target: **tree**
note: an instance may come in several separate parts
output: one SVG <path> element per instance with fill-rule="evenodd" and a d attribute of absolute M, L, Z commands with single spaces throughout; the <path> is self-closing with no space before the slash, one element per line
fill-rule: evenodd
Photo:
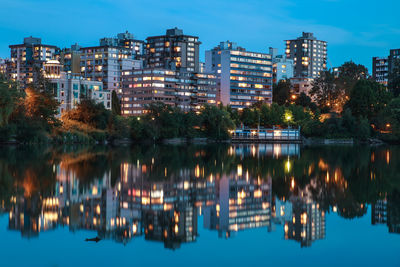
<path fill-rule="evenodd" d="M 274 85 L 273 92 L 273 102 L 277 103 L 279 105 L 283 105 L 287 103 L 289 101 L 290 97 L 290 91 L 291 87 L 290 82 L 289 80 L 280 80 L 277 85 Z"/>
<path fill-rule="evenodd" d="M 113 91 L 112 92 L 112 113 L 115 115 L 121 115 L 121 108 L 120 101 L 117 95 L 115 90 Z"/>
<path fill-rule="evenodd" d="M 353 63 L 355 62 L 350 61 L 345 63 L 339 67 L 339 74 L 337 79 L 336 80 L 337 87 L 338 87 L 346 93 L 346 95 L 349 95 L 352 89 L 357 82 L 357 81 L 367 79 L 369 78 L 368 70 L 364 65 Z"/>
<path fill-rule="evenodd" d="M 316 100 L 315 101 L 320 108 L 327 108 L 332 109 L 336 111 L 340 108 L 344 100 L 345 95 L 343 91 L 338 88 L 335 83 L 335 77 L 331 71 L 323 71 L 321 75 L 312 82 L 312 87 L 310 93 L 311 97 Z"/>
<path fill-rule="evenodd" d="M 376 82 L 368 80 L 359 80 L 355 85 L 351 93 L 348 101 L 345 106 L 351 110 L 353 115 L 357 117 L 365 117 L 369 119 L 378 114 L 389 101 L 390 97 L 383 86 Z"/>
<path fill-rule="evenodd" d="M 21 96 L 17 89 L 16 84 L 6 80 L 2 77 L 0 77 L 0 127 L 3 127 L 7 125 L 9 121 L 9 118 L 16 108 L 16 107 Z"/>
<path fill-rule="evenodd" d="M 62 118 L 77 121 L 91 126 L 95 128 L 103 130 L 107 128 L 111 116 L 111 112 L 105 109 L 103 103 L 97 103 L 93 100 L 87 99 L 82 99 L 75 109 L 71 110 L 64 114 Z"/>
<path fill-rule="evenodd" d="M 229 114 L 225 108 L 207 105 L 206 105 L 201 109 L 202 124 L 207 137 L 212 138 L 216 140 L 224 140 L 229 138 L 228 130 L 234 128 L 235 126 Z"/>
<path fill-rule="evenodd" d="M 25 91 L 26 95 L 25 99 L 24 104 L 26 115 L 29 119 L 39 123 L 44 130 L 49 130 L 58 123 L 58 119 L 55 117 L 58 113 L 58 109 L 59 103 L 55 99 L 52 94 L 47 91 L 38 91 L 33 88 L 29 87 Z"/>

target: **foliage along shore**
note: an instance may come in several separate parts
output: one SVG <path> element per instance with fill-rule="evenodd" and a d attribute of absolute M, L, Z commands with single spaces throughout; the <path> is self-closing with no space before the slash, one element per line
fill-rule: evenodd
<path fill-rule="evenodd" d="M 269 105 L 260 102 L 239 111 L 228 106 L 214 106 L 206 105 L 196 112 L 184 112 L 178 108 L 159 103 L 150 104 L 147 113 L 139 117 L 121 117 L 121 108 L 118 101 L 113 101 L 112 110 L 106 110 L 102 104 L 98 104 L 89 99 L 83 99 L 77 108 L 64 113 L 61 118 L 57 117 L 59 103 L 55 99 L 49 82 L 38 72 L 36 80 L 21 91 L 15 83 L 0 76 L 0 143 L 15 143 L 22 144 L 45 143 L 65 144 L 74 143 L 105 143 L 146 142 L 153 143 L 176 138 L 187 140 L 225 141 L 230 139 L 229 130 L 239 127 L 257 128 L 259 126 L 267 128 L 274 126 L 285 127 L 301 127 L 301 135 L 309 140 L 318 139 L 350 139 L 363 142 L 373 139 L 379 139 L 389 143 L 400 143 L 400 67 L 395 68 L 397 75 L 387 88 L 370 79 L 364 66 L 348 62 L 340 67 L 339 75 L 335 77 L 331 71 L 324 72 L 313 82 L 310 92 L 311 98 L 303 93 L 294 98 L 290 93 L 290 81 L 280 81 L 273 89 L 273 104 Z M 118 99 L 114 92 L 113 99 Z"/>

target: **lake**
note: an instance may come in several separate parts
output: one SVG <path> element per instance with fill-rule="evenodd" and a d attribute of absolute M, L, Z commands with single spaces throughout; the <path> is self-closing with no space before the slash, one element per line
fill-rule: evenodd
<path fill-rule="evenodd" d="M 256 266 L 359 266 L 400 266 L 400 146 L 316 146 L 306 147 L 296 144 L 221 144 L 176 146 L 156 145 L 109 148 L 101 146 L 31 147 L 0 147 L 0 266 Z"/>

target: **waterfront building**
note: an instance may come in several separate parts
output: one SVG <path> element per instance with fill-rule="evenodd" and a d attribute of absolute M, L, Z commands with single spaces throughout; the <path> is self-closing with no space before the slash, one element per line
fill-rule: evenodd
<path fill-rule="evenodd" d="M 236 43 L 227 41 L 228 42 L 221 42 L 220 45 L 211 50 L 206 51 L 206 72 L 215 74 L 218 79 L 218 85 L 217 102 L 226 105 L 230 105 L 236 109 L 242 109 L 250 106 L 255 103 L 260 102 L 272 104 L 272 58 L 270 54 L 255 52 L 250 52 L 243 48 L 236 45 Z"/>
<path fill-rule="evenodd" d="M 294 61 L 291 59 L 286 58 L 286 55 L 278 55 L 278 52 L 276 48 L 269 47 L 269 53 L 270 53 L 272 57 L 273 69 L 273 83 L 277 83 L 281 80 L 285 80 L 290 79 L 292 78 L 294 74 L 293 73 Z"/>
<path fill-rule="evenodd" d="M 92 99 L 97 103 L 102 103 L 106 109 L 111 109 L 111 92 L 107 90 L 104 90 L 103 83 L 98 81 L 93 81 L 85 79 L 78 75 L 70 73 L 60 72 L 58 77 L 50 76 L 48 77 L 54 92 L 56 100 L 60 103 L 58 116 L 65 112 L 75 108 L 81 101 L 84 98 Z"/>
<path fill-rule="evenodd" d="M 123 77 L 122 104 L 122 114 L 126 116 L 133 115 L 139 115 L 146 113 L 148 105 L 154 102 L 160 102 L 180 108 L 185 111 L 194 110 L 199 110 L 203 104 L 216 104 L 216 77 L 211 74 L 176 71 L 165 69 L 141 69 L 143 70 L 125 71 Z"/>
<path fill-rule="evenodd" d="M 146 40 L 145 57 L 146 58 L 145 63 L 146 68 L 158 68 L 199 73 L 199 49 L 201 42 L 198 41 L 199 37 L 190 35 L 184 35 L 183 30 L 176 28 L 172 29 L 168 29 L 164 35 L 148 37 Z"/>
<path fill-rule="evenodd" d="M 311 33 L 303 32 L 302 36 L 295 39 L 290 40 L 286 40 L 286 58 L 294 60 L 294 77 L 299 78 L 311 78 L 315 79 L 319 76 L 321 71 L 327 70 L 327 42 L 319 40 Z"/>
<path fill-rule="evenodd" d="M 35 68 L 42 69 L 44 65 L 47 61 L 56 59 L 56 55 L 59 50 L 56 46 L 43 44 L 42 43 L 40 38 L 36 38 L 31 36 L 31 37 L 24 38 L 24 42 L 21 44 L 11 45 L 9 46 L 11 51 L 10 58 L 10 63 L 7 68 L 8 75 L 11 80 L 19 82 L 20 86 L 23 88 L 29 83 L 33 82 L 35 78 Z"/>

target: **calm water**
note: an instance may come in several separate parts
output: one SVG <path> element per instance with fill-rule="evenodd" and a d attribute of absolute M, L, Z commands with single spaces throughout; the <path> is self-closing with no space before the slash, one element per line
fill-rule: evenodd
<path fill-rule="evenodd" d="M 338 266 L 400 266 L 400 147 L 359 147 L 343 146 L 321 147 L 303 147 L 295 145 L 214 145 L 210 146 L 147 146 L 111 149 L 103 147 L 32 148 L 28 149 L 0 148 L 0 266 L 253 266 L 257 265 L 266 266 Z"/>

